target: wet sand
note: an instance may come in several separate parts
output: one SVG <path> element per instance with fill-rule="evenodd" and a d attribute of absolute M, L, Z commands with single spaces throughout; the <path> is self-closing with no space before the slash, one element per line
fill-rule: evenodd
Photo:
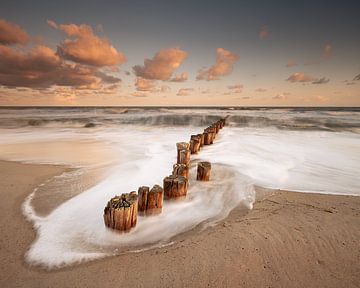
<path fill-rule="evenodd" d="M 235 208 L 228 217 L 216 226 L 202 230 L 198 228 L 178 236 L 174 245 L 138 253 L 121 255 L 52 271 L 46 271 L 38 267 L 30 267 L 24 261 L 24 254 L 37 235 L 30 224 L 21 213 L 21 206 L 26 196 L 30 194 L 35 187 L 50 177 L 60 174 L 67 169 L 61 166 L 21 164 L 12 162 L 0 161 L 0 191 L 1 195 L 0 208 L 0 227 L 1 231 L 0 250 L 0 287 L 241 287 L 360 287 L 360 197 L 310 194 L 279 191 L 255 203 L 253 210 L 245 214 L 242 207 Z"/>

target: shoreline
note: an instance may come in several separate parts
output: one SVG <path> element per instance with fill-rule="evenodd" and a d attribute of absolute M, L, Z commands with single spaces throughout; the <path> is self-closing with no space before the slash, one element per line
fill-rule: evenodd
<path fill-rule="evenodd" d="M 24 254 L 37 235 L 31 223 L 27 222 L 21 211 L 22 203 L 35 187 L 50 177 L 60 174 L 68 169 L 64 166 L 28 164 L 0 161 L 0 184 L 2 197 L 1 208 L 1 256 L 0 287 L 72 287 L 76 286 L 97 287 L 112 287 L 119 283 L 126 287 L 201 287 L 205 286 L 214 287 L 223 286 L 262 287 L 266 286 L 279 287 L 360 287 L 360 253 L 359 248 L 360 230 L 360 197 L 355 196 L 331 195 L 280 191 L 256 201 L 253 210 L 246 214 L 241 207 L 235 208 L 226 219 L 219 222 L 216 226 L 203 229 L 197 227 L 176 237 L 176 241 L 173 245 L 109 257 L 56 270 L 46 271 L 38 267 L 30 267 L 24 261 Z"/>

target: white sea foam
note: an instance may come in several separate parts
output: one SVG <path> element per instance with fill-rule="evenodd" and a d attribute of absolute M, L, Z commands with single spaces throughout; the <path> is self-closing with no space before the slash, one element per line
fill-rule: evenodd
<path fill-rule="evenodd" d="M 95 139 L 99 141 L 111 151 L 112 164 L 107 177 L 90 189 L 61 204 L 46 217 L 38 216 L 31 205 L 32 195 L 24 202 L 23 210 L 37 229 L 38 236 L 26 255 L 26 260 L 32 264 L 39 264 L 52 268 L 106 256 L 170 243 L 172 237 L 204 222 L 211 224 L 227 216 L 230 211 L 241 202 L 251 208 L 255 200 L 254 184 L 266 187 L 311 192 L 335 194 L 360 195 L 360 185 L 358 181 L 358 172 L 360 168 L 360 134 L 345 132 L 299 131 L 279 130 L 272 128 L 247 128 L 227 127 L 222 130 L 213 145 L 205 147 L 199 154 L 192 157 L 193 164 L 191 170 L 190 187 L 186 201 L 165 203 L 162 214 L 151 217 L 139 217 L 137 226 L 130 233 L 118 234 L 105 228 L 102 217 L 105 204 L 114 195 L 132 191 L 143 185 L 162 184 L 162 178 L 170 173 L 176 154 L 175 143 L 189 139 L 189 134 L 199 132 L 197 127 L 143 127 L 122 125 L 117 128 L 111 127 L 93 130 L 91 134 L 68 129 L 58 130 L 46 133 L 42 130 L 32 131 L 33 140 L 46 140 L 47 136 L 51 139 Z M 213 164 L 212 180 L 207 183 L 194 181 L 197 160 L 207 160 Z M 36 161 L 36 155 L 26 155 L 28 160 Z M 20 142 L 21 134 L 11 136 Z M 25 137 L 31 138 L 30 134 L 24 133 Z M 37 137 L 38 131 L 41 137 Z"/>

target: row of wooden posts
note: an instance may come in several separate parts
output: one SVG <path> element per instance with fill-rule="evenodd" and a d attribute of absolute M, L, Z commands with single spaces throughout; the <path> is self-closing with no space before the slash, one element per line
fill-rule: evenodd
<path fill-rule="evenodd" d="M 127 231 L 136 226 L 137 218 L 138 214 L 145 216 L 155 215 L 161 213 L 164 200 L 177 199 L 182 199 L 186 197 L 189 184 L 189 175 L 190 155 L 198 153 L 203 146 L 212 144 L 217 134 L 224 126 L 226 122 L 226 118 L 222 118 L 205 129 L 203 133 L 195 135 L 191 135 L 190 142 L 181 142 L 176 144 L 177 150 L 177 163 L 173 165 L 173 169 L 172 174 L 164 178 L 162 187 L 158 185 L 154 185 L 151 189 L 146 186 L 140 186 L 137 193 L 134 191 L 116 196 L 109 200 L 104 210 L 104 222 L 107 227 L 120 231 Z M 197 180 L 202 181 L 210 181 L 211 164 L 208 162 L 199 162 L 197 168 Z"/>

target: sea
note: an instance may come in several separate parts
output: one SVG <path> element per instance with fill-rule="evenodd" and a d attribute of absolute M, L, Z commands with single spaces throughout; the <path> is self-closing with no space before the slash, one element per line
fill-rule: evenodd
<path fill-rule="evenodd" d="M 278 189 L 300 192 L 360 196 L 360 108 L 254 107 L 0 107 L 0 159 L 25 163 L 62 165 L 65 169 L 63 173 L 49 179 L 38 187 L 25 199 L 21 208 L 24 215 L 35 227 L 37 236 L 25 256 L 25 260 L 31 265 L 38 265 L 53 269 L 82 262 L 124 253 L 134 253 L 155 247 L 170 245 L 183 233 L 192 229 L 209 229 L 223 219 L 236 207 L 251 209 L 258 196 L 257 187 L 274 191 Z M 139 217 L 137 226 L 131 232 L 120 234 L 104 227 L 103 210 L 108 200 L 115 195 L 136 191 L 141 186 L 162 185 L 163 178 L 171 174 L 173 165 L 176 161 L 176 142 L 189 141 L 190 135 L 201 133 L 208 125 L 227 116 L 227 124 L 219 133 L 213 145 L 205 146 L 199 153 L 191 156 L 189 188 L 186 200 L 165 202 L 162 213 L 151 217 Z M 196 166 L 198 161 L 209 161 L 212 165 L 210 182 L 196 182 Z"/>

